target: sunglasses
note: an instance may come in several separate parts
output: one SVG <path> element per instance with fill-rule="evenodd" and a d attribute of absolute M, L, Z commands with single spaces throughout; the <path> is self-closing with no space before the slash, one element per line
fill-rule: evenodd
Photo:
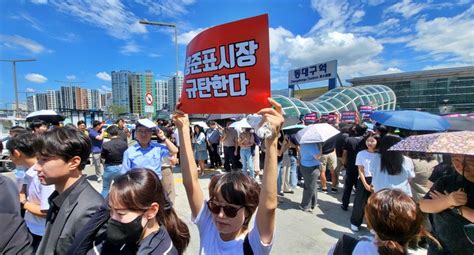
<path fill-rule="evenodd" d="M 208 201 L 207 204 L 209 210 L 214 214 L 218 214 L 223 210 L 225 215 L 230 218 L 234 218 L 237 214 L 240 209 L 244 208 L 243 206 L 236 208 L 238 207 L 228 206 L 221 206 L 211 201 Z"/>

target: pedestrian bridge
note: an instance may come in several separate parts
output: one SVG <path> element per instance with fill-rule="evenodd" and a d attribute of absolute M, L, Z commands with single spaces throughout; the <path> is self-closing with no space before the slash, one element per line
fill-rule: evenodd
<path fill-rule="evenodd" d="M 357 111 L 360 106 L 372 106 L 376 110 L 394 110 L 396 105 L 396 96 L 392 89 L 383 85 L 362 85 L 364 86 L 350 87 L 339 87 L 329 91 L 314 100 L 308 101 L 303 101 L 296 98 L 277 95 L 272 96 L 277 102 L 281 104 L 285 112 L 285 115 L 298 117 L 313 112 L 317 112 L 319 115 L 326 114 L 333 112 L 350 111 Z"/>

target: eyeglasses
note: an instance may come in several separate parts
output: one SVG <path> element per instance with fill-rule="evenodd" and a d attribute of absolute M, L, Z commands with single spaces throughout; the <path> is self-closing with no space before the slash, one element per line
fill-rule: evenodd
<path fill-rule="evenodd" d="M 218 214 L 223 210 L 225 215 L 228 217 L 232 218 L 236 217 L 237 214 L 239 210 L 243 208 L 243 206 L 236 208 L 238 207 L 228 206 L 221 206 L 217 204 L 212 201 L 208 201 L 207 204 L 209 210 L 214 214 Z"/>

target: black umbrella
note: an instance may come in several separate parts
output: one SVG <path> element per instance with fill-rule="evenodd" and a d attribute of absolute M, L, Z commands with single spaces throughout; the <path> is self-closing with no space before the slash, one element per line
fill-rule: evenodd
<path fill-rule="evenodd" d="M 450 124 L 451 125 L 449 129 L 447 130 L 452 131 L 474 131 L 474 118 L 466 117 L 444 117 Z"/>
<path fill-rule="evenodd" d="M 26 121 L 29 122 L 31 122 L 35 120 L 40 120 L 44 121 L 48 123 L 57 123 L 61 121 L 64 121 L 65 117 L 52 110 L 39 110 L 41 111 L 36 111 L 31 113 L 26 117 Z"/>

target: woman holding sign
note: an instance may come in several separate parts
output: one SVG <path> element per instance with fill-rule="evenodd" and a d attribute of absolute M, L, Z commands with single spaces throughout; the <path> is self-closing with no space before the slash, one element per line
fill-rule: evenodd
<path fill-rule="evenodd" d="M 270 98 L 268 100 L 274 108 L 264 108 L 258 112 L 263 118 L 263 122 L 268 123 L 271 127 L 273 135 L 265 140 L 266 150 L 264 175 L 261 188 L 254 179 L 239 172 L 232 172 L 212 177 L 209 187 L 209 200 L 205 200 L 198 178 L 195 161 L 189 136 L 189 120 L 186 114 L 179 111 L 173 115 L 173 119 L 179 131 L 181 152 L 181 166 L 184 184 L 191 209 L 193 221 L 198 227 L 200 235 L 200 254 L 207 254 L 255 254 L 270 254 L 275 226 L 275 213 L 277 206 L 277 192 L 276 187 L 277 173 L 277 135 L 284 121 L 281 106 Z M 256 219 L 253 227 L 249 228 L 250 219 L 257 208 Z"/>

